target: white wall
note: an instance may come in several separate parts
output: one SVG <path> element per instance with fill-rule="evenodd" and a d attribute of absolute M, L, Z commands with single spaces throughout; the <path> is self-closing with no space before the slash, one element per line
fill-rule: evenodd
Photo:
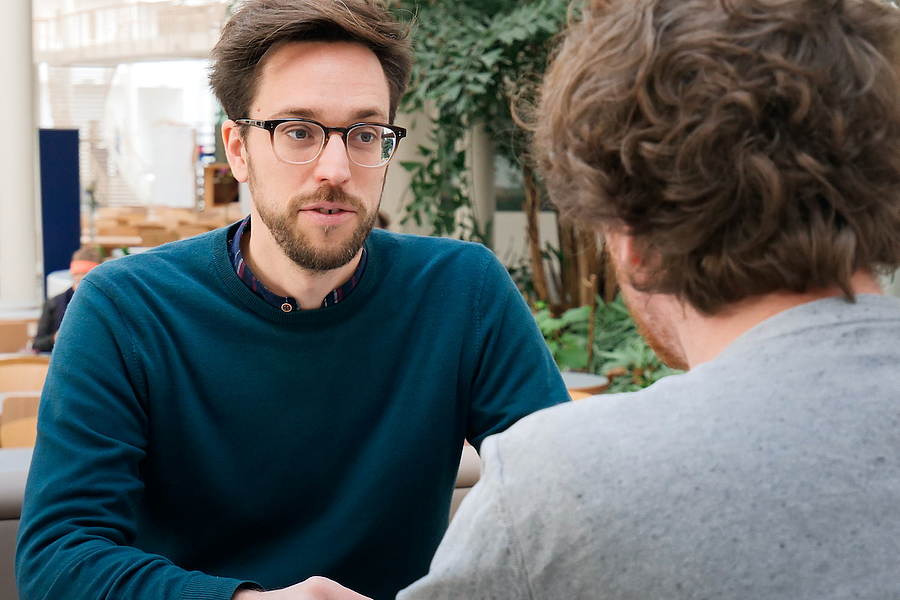
<path fill-rule="evenodd" d="M 187 60 L 120 65 L 113 80 L 107 106 L 107 131 L 109 147 L 116 149 L 120 171 L 143 203 L 165 204 L 171 206 L 194 206 L 196 199 L 196 177 L 194 155 L 198 144 L 211 142 L 215 126 L 217 104 L 207 85 L 207 61 Z M 171 152 L 163 152 L 161 144 L 172 143 Z"/>

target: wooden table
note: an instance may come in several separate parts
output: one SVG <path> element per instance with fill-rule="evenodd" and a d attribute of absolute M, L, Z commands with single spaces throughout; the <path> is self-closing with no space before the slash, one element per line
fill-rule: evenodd
<path fill-rule="evenodd" d="M 562 371 L 562 377 L 567 388 L 570 392 L 576 392 L 585 393 L 588 395 L 594 395 L 604 392 L 610 381 L 605 376 L 593 374 L 568 371 Z"/>
<path fill-rule="evenodd" d="M 95 236 L 83 235 L 81 238 L 81 244 L 85 246 L 95 246 L 107 251 L 119 248 L 138 247 L 143 245 L 143 240 L 141 236 Z"/>

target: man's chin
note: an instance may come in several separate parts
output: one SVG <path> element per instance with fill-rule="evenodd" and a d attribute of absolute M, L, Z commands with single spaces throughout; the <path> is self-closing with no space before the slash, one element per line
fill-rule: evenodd
<path fill-rule="evenodd" d="M 342 268 L 358 257 L 361 249 L 351 248 L 336 249 L 332 247 L 320 248 L 306 247 L 299 251 L 293 250 L 286 251 L 287 256 L 296 264 L 306 270 L 324 273 Z"/>
<path fill-rule="evenodd" d="M 649 296 L 635 292 L 623 286 L 623 298 L 638 332 L 660 361 L 673 369 L 688 370 L 687 361 L 672 331 L 666 328 L 662 316 L 646 309 Z"/>
<path fill-rule="evenodd" d="M 294 238 L 293 243 L 282 245 L 282 249 L 288 258 L 305 270 L 324 273 L 339 269 L 354 261 L 358 257 L 371 229 L 362 234 L 359 230 L 345 232 L 337 230 L 329 232 L 317 232 L 300 237 Z"/>

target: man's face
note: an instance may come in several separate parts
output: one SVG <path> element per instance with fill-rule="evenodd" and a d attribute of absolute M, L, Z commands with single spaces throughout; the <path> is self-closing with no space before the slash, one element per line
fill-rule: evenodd
<path fill-rule="evenodd" d="M 341 134 L 332 134 L 318 158 L 310 163 L 299 165 L 282 162 L 274 154 L 268 131 L 252 126 L 243 137 L 228 144 L 233 171 L 240 182 L 248 179 L 253 203 L 252 215 L 256 224 L 265 226 L 286 256 L 305 269 L 327 271 L 344 266 L 358 254 L 376 220 L 387 167 L 362 167 L 349 160 Z M 287 44 L 272 52 L 263 67 L 258 91 L 247 118 L 262 120 L 300 117 L 309 118 L 331 127 L 344 127 L 363 121 L 387 123 L 389 112 L 389 87 L 381 65 L 374 53 L 360 44 L 345 42 L 303 42 Z"/>
<path fill-rule="evenodd" d="M 78 286 L 84 277 L 86 273 L 71 273 L 72 281 L 72 286 L 71 286 L 74 291 Z"/>

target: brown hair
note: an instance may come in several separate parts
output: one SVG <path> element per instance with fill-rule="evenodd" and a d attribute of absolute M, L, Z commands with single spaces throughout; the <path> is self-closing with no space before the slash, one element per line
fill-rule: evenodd
<path fill-rule="evenodd" d="M 637 286 L 646 291 L 675 294 L 707 315 L 746 297 L 781 290 L 800 292 L 837 285 L 852 299 L 850 277 L 856 270 L 900 267 L 900 84 L 897 67 L 900 50 L 900 14 L 876 0 L 592 0 L 581 22 L 571 25 L 546 76 L 536 131 L 536 144 L 549 192 L 563 215 L 604 228 L 620 229 L 633 236 L 638 251 L 650 259 L 649 274 Z"/>
<path fill-rule="evenodd" d="M 98 248 L 91 246 L 82 246 L 72 254 L 72 261 L 87 261 L 97 263 L 102 263 L 103 259 L 101 253 Z"/>
<path fill-rule="evenodd" d="M 229 119 L 246 118 L 258 86 L 262 63 L 267 52 L 286 43 L 304 41 L 351 41 L 361 43 L 376 54 L 384 70 L 390 90 L 390 121 L 394 119 L 397 108 L 409 82 L 412 66 L 412 51 L 407 37 L 409 29 L 394 19 L 384 10 L 367 0 L 249 0 L 240 6 L 225 25 L 221 38 L 212 51 L 212 62 L 209 78 L 212 89 Z"/>

